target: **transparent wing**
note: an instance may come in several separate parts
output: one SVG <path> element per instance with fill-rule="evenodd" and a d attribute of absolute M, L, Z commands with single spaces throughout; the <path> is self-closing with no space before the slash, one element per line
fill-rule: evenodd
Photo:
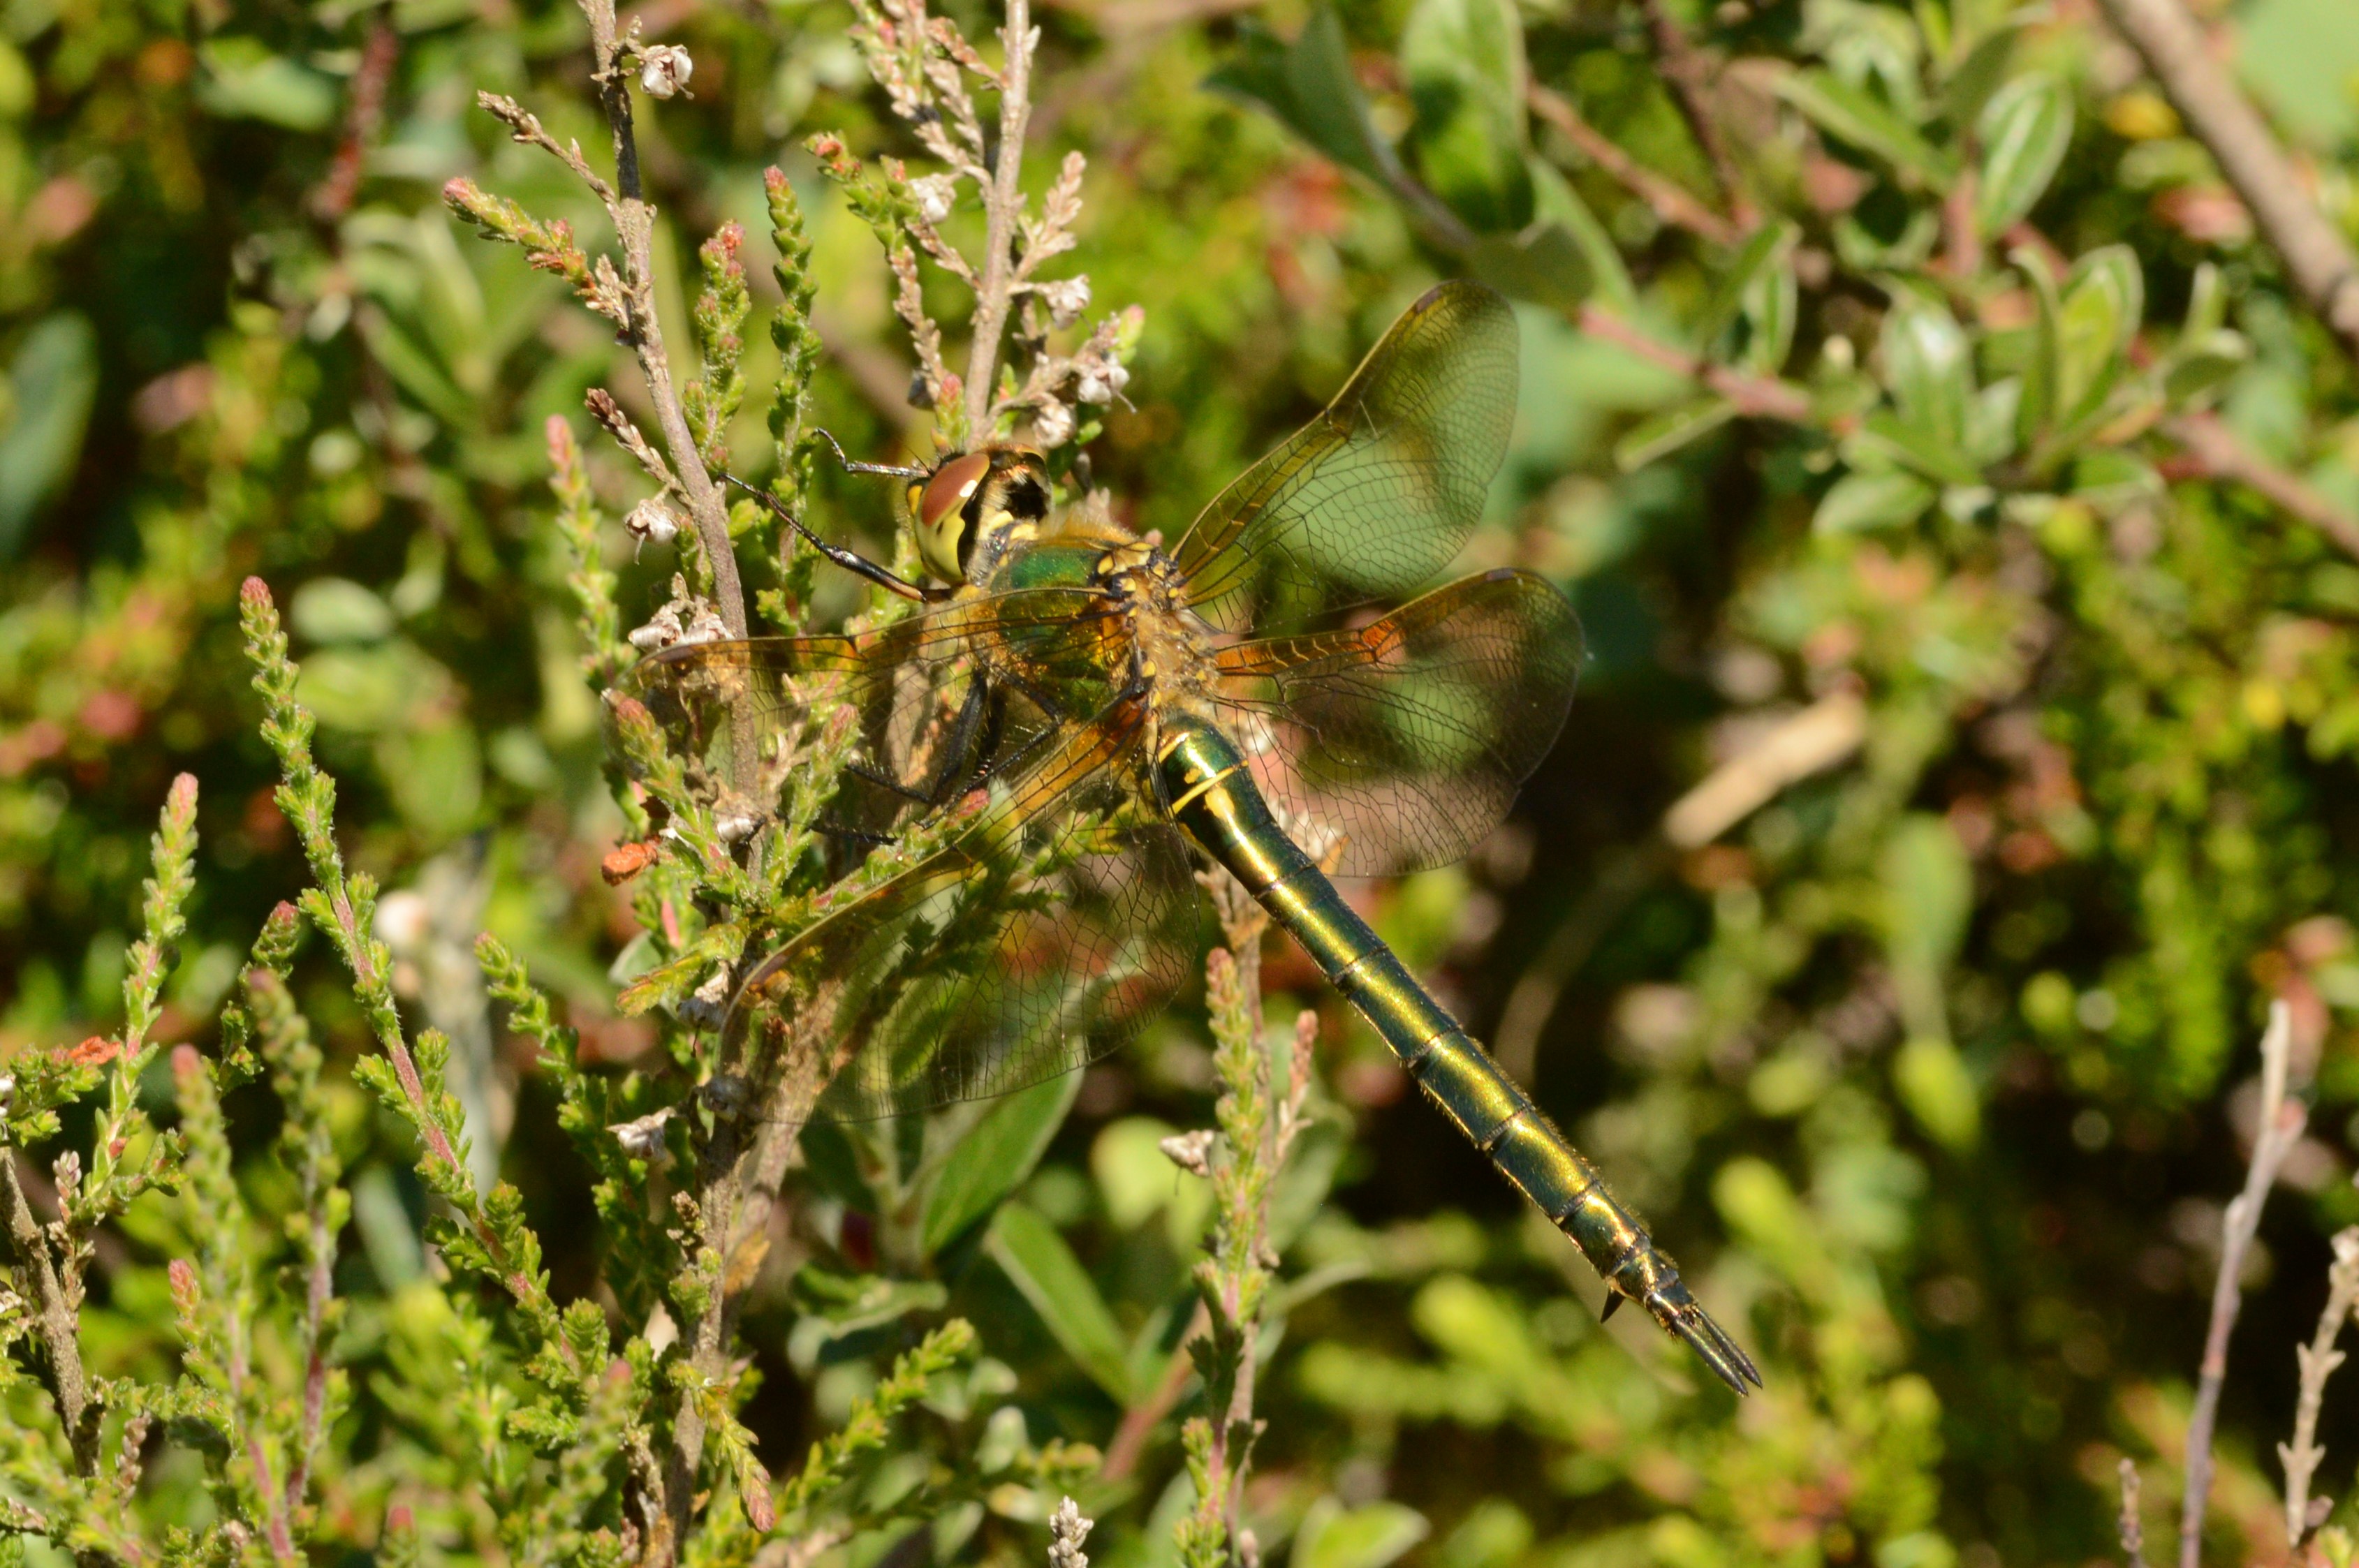
<path fill-rule="evenodd" d="M 820 1103 L 821 1119 L 861 1119 L 929 1109 L 957 1100 L 994 1097 L 1077 1068 L 1124 1044 L 1166 1005 L 1191 968 L 1199 910 L 1187 852 L 1177 830 L 1145 808 L 1133 783 L 1143 716 L 1132 701 L 1060 737 L 1051 752 L 991 789 L 987 800 L 940 827 L 932 846 L 916 842 L 880 852 L 838 897 L 852 900 L 755 968 L 732 1006 L 727 1031 L 778 1031 L 816 1022 L 845 1060 Z"/>
<path fill-rule="evenodd" d="M 1520 785 L 1556 741 L 1569 708 L 1582 652 L 1580 628 L 1570 604 L 1553 584 L 1527 572 L 1503 569 L 1459 579 L 1359 628 L 1238 643 L 1219 652 L 1220 691 L 1265 793 L 1310 835 L 1321 828 L 1340 836 L 1338 870 L 1348 875 L 1377 874 L 1450 863 L 1462 858 L 1506 815 Z"/>
<path fill-rule="evenodd" d="M 625 676 L 625 688 L 649 707 L 698 786 L 755 815 L 774 810 L 821 747 L 843 743 L 850 754 L 824 822 L 853 841 L 882 839 L 949 804 L 962 788 L 1026 760 L 1045 746 L 1049 719 L 1011 690 L 977 689 L 1005 636 L 1031 629 L 1069 628 L 1105 614 L 1105 598 L 1088 590 L 1029 589 L 961 600 L 865 633 L 683 644 L 652 654 Z"/>
<path fill-rule="evenodd" d="M 1421 588 L 1451 561 L 1477 522 L 1512 427 L 1516 391 L 1517 337 L 1514 317 L 1502 298 L 1484 287 L 1463 281 L 1442 284 L 1423 297 L 1386 332 L 1325 412 L 1239 477 L 1200 514 L 1174 551 L 1195 609 L 1223 632 L 1297 629 L 1340 606 L 1402 597 Z"/>

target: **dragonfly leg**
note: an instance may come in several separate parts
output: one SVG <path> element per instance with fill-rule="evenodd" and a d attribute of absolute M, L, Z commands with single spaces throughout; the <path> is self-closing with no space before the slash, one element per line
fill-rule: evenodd
<path fill-rule="evenodd" d="M 995 705 L 981 752 L 987 759 L 971 774 L 961 779 L 955 790 L 945 789 L 940 798 L 941 804 L 985 786 L 996 776 L 1016 767 L 1039 750 L 1051 735 L 1056 734 L 1066 718 L 1064 709 L 1046 694 L 1017 676 L 1003 675 L 997 678 L 1001 686 L 1023 695 L 1040 709 L 1048 725 L 1001 755 L 991 756 L 1005 711 Z M 945 760 L 948 763 L 962 754 L 955 750 Z"/>
<path fill-rule="evenodd" d="M 904 783 L 884 770 L 856 757 L 844 763 L 844 771 L 864 782 L 917 805 L 936 808 L 951 798 L 949 787 L 973 744 L 976 729 L 984 710 L 987 694 L 984 681 L 972 681 L 953 723 L 942 761 L 936 768 L 929 781 L 916 784 Z"/>
<path fill-rule="evenodd" d="M 919 602 L 928 602 L 948 594 L 937 594 L 897 576 L 886 568 L 845 547 L 830 545 L 817 536 L 770 492 L 723 472 L 721 478 L 759 500 L 824 557 L 901 598 Z"/>

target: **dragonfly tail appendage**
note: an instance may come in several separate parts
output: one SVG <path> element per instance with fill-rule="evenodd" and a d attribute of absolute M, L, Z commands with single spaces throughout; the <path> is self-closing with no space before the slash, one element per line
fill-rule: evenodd
<path fill-rule="evenodd" d="M 1318 962 L 1331 981 L 1389 1043 L 1418 1083 L 1506 1177 L 1573 1240 L 1615 1296 L 1640 1302 L 1665 1329 L 1690 1346 L 1740 1396 L 1762 1381 L 1753 1361 L 1695 1300 L 1669 1259 L 1549 1119 L 1415 979 L 1389 947 L 1344 903 L 1331 881 L 1281 829 L 1231 744 L 1207 727 L 1176 733 L 1158 758 L 1163 788 L 1181 826 L 1246 888 Z"/>
<path fill-rule="evenodd" d="M 1511 1182 L 1570 1237 L 1609 1287 L 1606 1316 L 1625 1299 L 1641 1303 L 1665 1330 L 1688 1344 L 1723 1382 L 1741 1396 L 1762 1381 L 1751 1358 L 1694 1298 L 1670 1259 L 1654 1242 L 1636 1216 L 1605 1186 L 1601 1175 L 1474 1041 L 1424 993 L 1387 949 L 1378 946 L 1372 957 L 1338 978 L 1338 984 L 1396 1048 L 1420 1086 Z M 1356 989 L 1350 983 L 1364 972 L 1368 978 Z"/>

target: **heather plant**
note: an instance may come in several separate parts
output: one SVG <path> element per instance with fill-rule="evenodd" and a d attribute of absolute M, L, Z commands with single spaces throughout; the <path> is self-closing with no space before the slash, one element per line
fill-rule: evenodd
<path fill-rule="evenodd" d="M 1618 1563 L 2347 1561 L 2358 1437 L 2336 1368 L 2354 1293 L 2350 793 L 2359 480 L 2353 431 L 2354 59 L 2330 1 L 1569 3 L 860 5 L 131 11 L 15 3 L 0 16 L 0 1552 L 8 1559 L 945 1563 L 1572 1568 Z M 732 976 L 809 924 L 837 874 L 820 829 L 847 736 L 821 722 L 794 739 L 789 789 L 756 811 L 669 742 L 627 671 L 676 640 L 882 625 L 903 610 L 826 557 L 846 545 L 913 573 L 889 482 L 847 471 L 1012 436 L 1047 449 L 1062 495 L 1175 538 L 1197 505 L 1329 395 L 1401 304 L 1445 276 L 1476 276 L 1518 302 L 1526 382 L 1510 461 L 1469 557 L 1540 569 L 1574 596 L 1590 648 L 1571 730 L 1513 821 L 1468 865 L 1369 890 L 1370 917 L 1644 1211 L 1767 1379 L 1742 1408 L 1629 1322 L 1597 1323 L 1589 1275 L 1415 1105 L 1386 1053 L 1225 887 L 1201 993 L 1116 1059 L 1002 1099 L 888 1123 L 795 1127 L 859 1023 L 788 1011 L 766 1044 L 720 1031 Z"/>

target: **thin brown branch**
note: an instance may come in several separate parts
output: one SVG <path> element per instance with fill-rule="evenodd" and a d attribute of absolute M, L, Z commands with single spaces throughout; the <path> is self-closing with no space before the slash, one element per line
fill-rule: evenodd
<path fill-rule="evenodd" d="M 595 84 L 612 133 L 616 172 L 609 211 L 622 248 L 632 306 L 624 337 L 635 352 L 684 499 L 711 568 L 718 610 L 732 638 L 743 638 L 748 632 L 743 589 L 728 530 L 726 501 L 704 467 L 675 388 L 655 301 L 653 248 L 655 210 L 644 200 L 623 39 L 617 29 L 614 0 L 581 0 L 592 37 Z"/>
<path fill-rule="evenodd" d="M 1750 231 L 1758 220 L 1728 146 L 1712 113 L 1710 69 L 1662 0 L 1643 0 L 1643 8 L 1660 67 L 1678 109 L 1713 172 L 1723 200 L 1740 231 Z"/>
<path fill-rule="evenodd" d="M 1741 414 L 1799 424 L 1813 424 L 1813 411 L 1808 392 L 1788 383 L 1734 369 L 1648 336 L 1622 317 L 1592 301 L 1580 306 L 1576 323 L 1582 330 L 1694 382 L 1732 402 Z"/>
<path fill-rule="evenodd" d="M 334 1238 L 323 1196 L 316 1197 L 308 1217 L 310 1263 L 306 1278 L 306 1303 L 303 1339 L 305 1349 L 305 1377 L 299 1424 L 285 1491 L 285 1506 L 289 1512 L 300 1507 L 309 1485 L 310 1465 L 318 1451 L 325 1407 L 328 1365 L 324 1337 L 326 1314 L 333 1294 Z"/>
<path fill-rule="evenodd" d="M 988 438 L 997 354 L 1008 319 L 1018 276 L 1015 246 L 1023 213 L 1022 157 L 1030 116 L 1029 71 L 1038 32 L 1029 20 L 1029 0 L 1007 0 L 1002 37 L 1005 59 L 999 80 L 999 137 L 992 182 L 985 189 L 986 232 L 983 276 L 972 319 L 972 339 L 963 392 L 971 440 Z"/>
<path fill-rule="evenodd" d="M 2189 129 L 2208 149 L 2270 243 L 2283 259 L 2295 287 L 2313 312 L 2341 339 L 2348 354 L 2359 361 L 2359 256 L 2310 200 L 2290 159 L 2210 51 L 2203 30 L 2178 0 L 2100 0 L 2109 21 L 2133 45 Z"/>
<path fill-rule="evenodd" d="M 1206 1331 L 1209 1322 L 1206 1307 L 1200 1299 L 1190 1324 L 1168 1362 L 1163 1378 L 1146 1397 L 1126 1410 L 1107 1448 L 1100 1474 L 1108 1483 L 1123 1480 L 1134 1473 L 1150 1438 L 1179 1400 L 1196 1368 L 1187 1346 Z"/>
<path fill-rule="evenodd" d="M 387 88 L 399 54 L 399 35 L 381 11 L 371 23 L 352 85 L 344 135 L 325 178 L 312 194 L 311 206 L 315 214 L 327 223 L 339 222 L 351 209 L 362 181 L 367 152 L 381 125 Z"/>
<path fill-rule="evenodd" d="M 46 1353 L 49 1388 L 82 1474 L 92 1473 L 97 1460 L 98 1419 L 79 1348 L 76 1312 L 59 1273 L 48 1237 L 33 1213 L 19 1177 L 16 1151 L 0 1145 L 0 1184 L 5 1184 L 5 1232 L 20 1288 L 28 1284 L 38 1303 L 38 1329 Z"/>
<path fill-rule="evenodd" d="M 2120 1501 L 2118 1518 L 2118 1535 L 2125 1555 L 2125 1568 L 2147 1568 L 2143 1552 L 2143 1529 L 2140 1506 L 2141 1482 L 2135 1463 L 2125 1455 L 2119 1462 Z"/>
<path fill-rule="evenodd" d="M 1985 250 L 1978 225 L 1976 213 L 1978 174 L 1971 165 L 1962 171 L 1943 201 L 1941 214 L 1947 267 L 1951 277 L 1962 284 L 1978 276 L 1985 263 Z"/>
<path fill-rule="evenodd" d="M 2292 1031 L 2290 1008 L 2282 1000 L 2273 1002 L 2262 1044 L 2263 1071 L 2261 1105 L 2245 1184 L 2223 1215 L 2222 1249 L 2198 1386 L 2188 1429 L 2185 1492 L 2181 1516 L 2179 1568 L 2201 1568 L 2201 1537 L 2213 1471 L 2212 1441 L 2226 1370 L 2229 1342 L 2241 1308 L 2241 1273 L 2255 1237 L 2265 1201 L 2285 1159 L 2301 1137 L 2307 1122 L 2306 1108 L 2287 1095 Z"/>
<path fill-rule="evenodd" d="M 2359 519 L 2354 519 L 2297 476 L 2267 461 L 2244 443 L 2214 413 L 2200 412 L 2178 416 L 2162 422 L 2160 432 L 2181 447 L 2189 465 L 2164 464 L 2163 473 L 2169 478 L 2197 477 L 2244 483 L 2288 514 L 2322 532 L 2344 553 L 2359 558 Z"/>
<path fill-rule="evenodd" d="M 1670 178 L 1645 167 L 1582 116 L 1568 98 L 1535 81 L 1527 87 L 1527 101 L 1534 114 L 1562 135 L 1584 157 L 1648 206 L 1664 223 L 1691 232 L 1718 245 L 1732 246 L 1741 242 L 1744 232 Z"/>
<path fill-rule="evenodd" d="M 2309 1487 L 2325 1453 L 2314 1438 L 2326 1380 L 2346 1357 L 2335 1343 L 2359 1296 L 2359 1226 L 2341 1230 L 2332 1240 L 2335 1260 L 2329 1271 L 2329 1294 L 2310 1344 L 2297 1346 L 2299 1393 L 2292 1438 L 2277 1449 L 2285 1472 L 2285 1514 L 2288 1545 L 2298 1551 L 2316 1525 L 2311 1514 L 2324 1515 L 2325 1508 L 2313 1505 Z"/>

